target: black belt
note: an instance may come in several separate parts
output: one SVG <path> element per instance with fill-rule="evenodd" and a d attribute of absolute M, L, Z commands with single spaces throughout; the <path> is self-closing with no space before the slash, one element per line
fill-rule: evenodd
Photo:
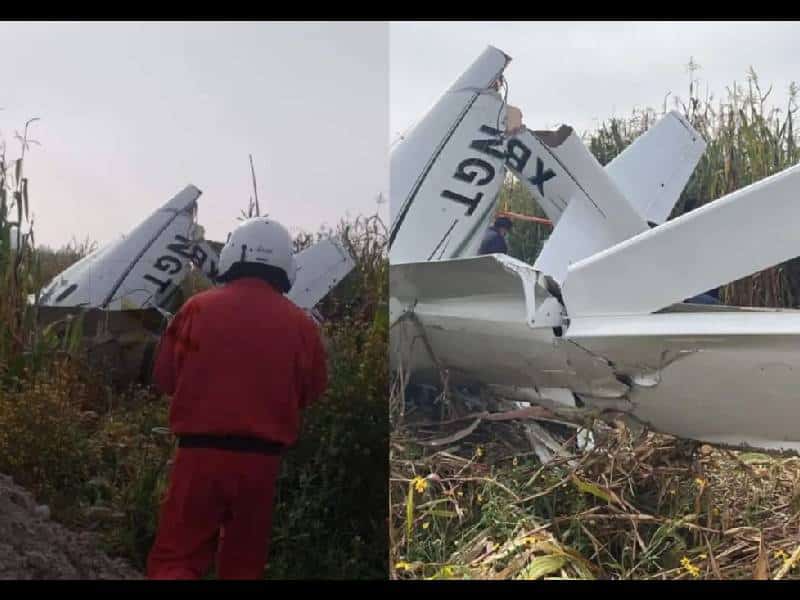
<path fill-rule="evenodd" d="M 269 455 L 278 455 L 282 453 L 284 449 L 284 445 L 274 442 L 269 442 L 258 438 L 234 436 L 188 435 L 181 435 L 178 439 L 178 446 L 182 448 L 208 448 L 242 452 L 258 453 Z"/>

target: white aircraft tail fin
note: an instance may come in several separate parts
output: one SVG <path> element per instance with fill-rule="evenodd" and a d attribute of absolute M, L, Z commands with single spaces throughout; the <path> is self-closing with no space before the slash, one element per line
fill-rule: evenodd
<path fill-rule="evenodd" d="M 651 313 L 713 288 L 736 280 L 800 255 L 800 235 L 797 230 L 800 214 L 797 192 L 800 187 L 800 164 L 743 188 L 570 266 L 561 290 L 570 316 L 630 315 Z"/>
<path fill-rule="evenodd" d="M 139 309 L 166 305 L 177 290 L 188 269 L 188 263 L 193 257 L 195 238 L 195 217 L 200 189 L 190 185 L 152 214 L 129 234 L 82 259 L 57 276 L 43 289 L 39 304 L 46 306 L 75 307 L 79 306 L 114 310 Z"/>
<path fill-rule="evenodd" d="M 505 158 L 504 143 L 500 129 L 504 128 L 505 110 L 497 85 L 510 58 L 495 48 L 489 47 L 481 55 L 447 91 L 427 114 L 391 152 L 391 197 L 392 223 L 389 240 L 391 263 L 423 261 L 461 256 L 476 236 L 483 233 L 480 228 L 494 208 L 505 174 Z"/>
<path fill-rule="evenodd" d="M 635 140 L 606 166 L 606 171 L 644 219 L 651 223 L 660 224 L 666 221 L 696 166 L 706 147 L 705 141 L 677 111 L 672 111 Z"/>

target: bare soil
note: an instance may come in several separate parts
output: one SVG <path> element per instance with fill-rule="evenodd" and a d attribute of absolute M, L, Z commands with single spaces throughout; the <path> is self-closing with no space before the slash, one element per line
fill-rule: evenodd
<path fill-rule="evenodd" d="M 97 538 L 92 533 L 72 531 L 51 520 L 48 507 L 38 505 L 30 493 L 14 483 L 10 477 L 0 474 L 0 579 L 117 579 L 130 580 L 144 577 L 123 560 L 111 558 L 101 551 Z"/>

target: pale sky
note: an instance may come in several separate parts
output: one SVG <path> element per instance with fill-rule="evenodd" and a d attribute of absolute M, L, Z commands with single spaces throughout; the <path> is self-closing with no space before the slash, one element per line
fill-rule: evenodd
<path fill-rule="evenodd" d="M 30 135 L 42 144 L 31 149 L 26 166 L 37 243 L 58 246 L 74 238 L 105 242 L 124 234 L 191 182 L 202 190 L 198 220 L 209 239 L 223 241 L 248 202 L 252 188 L 248 154 L 253 153 L 261 208 L 293 230 L 317 231 L 321 224 L 335 225 L 341 217 L 376 213 L 378 194 L 388 192 L 388 24 L 376 22 L 293 23 L 133 22 L 0 22 L 0 49 L 4 75 L 0 93 L 0 132 L 13 158 L 18 152 L 13 137 L 28 118 L 39 117 Z M 379 212 L 385 220 L 389 209 L 384 203 Z"/>
<path fill-rule="evenodd" d="M 582 133 L 610 116 L 628 116 L 632 108 L 650 106 L 660 111 L 667 92 L 687 98 L 689 77 L 686 66 L 691 56 L 701 67 L 694 75 L 701 80 L 701 91 L 711 90 L 717 98 L 725 95 L 725 85 L 745 81 L 748 68 L 754 66 L 763 90 L 774 84 L 773 98 L 785 104 L 789 82 L 800 80 L 797 57 L 800 50 L 800 22 L 558 22 L 393 22 L 390 33 L 390 91 L 392 100 L 390 126 L 392 141 L 419 118 L 489 44 L 495 46 L 513 58 L 505 74 L 509 84 L 508 102 L 522 109 L 525 124 L 534 129 L 554 128 L 561 124 L 570 124 Z M 668 108 L 674 107 L 670 98 Z"/>

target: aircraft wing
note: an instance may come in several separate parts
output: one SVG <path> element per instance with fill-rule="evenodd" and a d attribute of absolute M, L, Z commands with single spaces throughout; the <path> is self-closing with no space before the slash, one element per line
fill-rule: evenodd
<path fill-rule="evenodd" d="M 188 269 L 188 262 L 193 257 L 197 200 L 201 193 L 195 186 L 189 185 L 135 228 L 129 235 L 116 241 L 85 257 L 54 278 L 43 290 L 39 303 L 44 306 L 101 308 L 110 310 L 141 309 L 166 305 L 177 290 Z"/>
<path fill-rule="evenodd" d="M 566 337 L 587 351 L 613 363 L 615 374 L 630 382 L 626 412 L 655 429 L 682 437 L 723 445 L 800 452 L 800 393 L 798 389 L 800 370 L 800 310 L 738 309 L 714 311 L 705 306 L 693 311 L 668 312 L 636 317 L 593 317 L 573 319 Z"/>

